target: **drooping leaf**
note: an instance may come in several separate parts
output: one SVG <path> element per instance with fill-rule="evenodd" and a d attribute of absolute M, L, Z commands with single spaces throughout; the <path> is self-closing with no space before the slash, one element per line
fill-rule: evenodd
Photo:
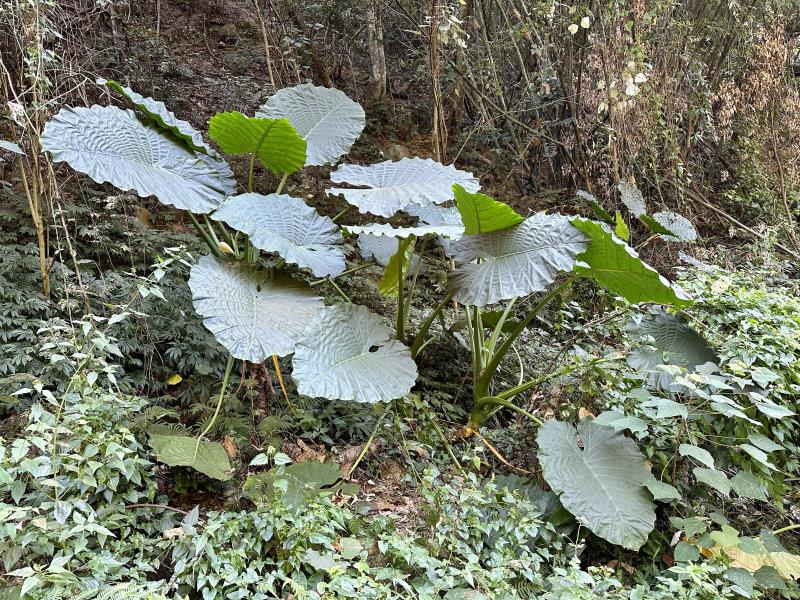
<path fill-rule="evenodd" d="M 366 260 L 373 260 L 378 264 L 385 267 L 396 253 L 398 248 L 399 238 L 362 233 L 358 235 L 357 244 L 359 248 L 361 256 Z"/>
<path fill-rule="evenodd" d="M 396 399 L 408 393 L 416 381 L 417 370 L 408 348 L 393 338 L 381 318 L 362 306 L 350 304 L 339 304 L 320 311 L 297 342 L 293 363 L 293 375 L 299 393 L 311 397 L 322 397 L 333 400 L 351 400 L 371 403 Z"/>
<path fill-rule="evenodd" d="M 168 109 L 164 103 L 137 93 L 129 87 L 123 86 L 116 81 L 100 78 L 95 82 L 99 85 L 104 85 L 124 96 L 134 107 L 142 112 L 149 119 L 155 123 L 161 128 L 167 130 L 174 136 L 182 140 L 193 150 L 203 153 L 208 153 L 212 150 L 204 141 L 201 134 L 187 122 L 179 119 Z"/>
<path fill-rule="evenodd" d="M 112 80 L 101 79 L 96 80 L 98 85 L 105 85 L 121 94 L 137 109 L 160 128 L 187 144 L 189 148 L 197 152 L 200 159 L 220 174 L 220 179 L 227 195 L 232 195 L 236 193 L 236 182 L 232 170 L 222 157 L 204 141 L 202 135 L 188 122 L 177 118 L 167 107 L 164 103 L 142 95 Z"/>
<path fill-rule="evenodd" d="M 537 435 L 538 457 L 546 481 L 559 496 L 562 503 L 576 518 L 583 520 L 591 531 L 610 542 L 637 551 L 645 542 L 655 523 L 655 507 L 646 486 L 652 476 L 636 443 L 611 428 L 596 424 L 591 419 L 583 419 L 578 424 L 577 432 L 572 424 L 550 421 L 541 426 Z"/>
<path fill-rule="evenodd" d="M 736 474 L 730 481 L 732 490 L 738 495 L 745 498 L 767 501 L 766 491 L 762 482 L 754 475 L 751 472 L 743 470 Z"/>
<path fill-rule="evenodd" d="M 183 143 L 163 134 L 155 125 L 142 121 L 133 111 L 110 107 L 91 106 L 91 108 L 75 107 L 63 107 L 46 125 L 40 139 L 42 149 L 50 153 L 54 162 L 66 162 L 74 169 L 87 175 L 98 183 L 108 182 L 124 191 L 134 191 L 141 197 L 154 196 L 162 203 L 201 214 L 213 211 L 224 201 L 228 187 L 226 176 L 188 148 Z"/>
<path fill-rule="evenodd" d="M 660 212 L 652 214 L 652 218 L 669 233 L 663 236 L 667 241 L 694 242 L 697 238 L 697 233 L 692 223 L 682 215 L 672 212 Z"/>
<path fill-rule="evenodd" d="M 185 466 L 190 467 L 214 479 L 227 480 L 231 478 L 231 467 L 228 455 L 220 443 L 214 442 L 200 441 L 198 446 L 197 439 L 190 436 L 150 434 L 149 442 L 159 461 L 170 466 Z"/>
<path fill-rule="evenodd" d="M 595 196 L 588 192 L 583 190 L 577 190 L 576 195 L 584 199 L 588 202 L 598 218 L 610 225 L 614 225 L 615 221 L 614 217 L 600 205 Z"/>
<path fill-rule="evenodd" d="M 306 284 L 281 276 L 270 279 L 267 273 L 246 265 L 219 260 L 205 255 L 191 270 L 189 282 L 195 309 L 204 319 L 204 324 L 235 358 L 260 363 L 272 355 L 284 356 L 294 351 L 295 343 L 307 325 L 324 304 Z"/>
<path fill-rule="evenodd" d="M 213 219 L 224 222 L 235 229 L 248 235 L 254 246 L 267 252 L 275 252 L 288 262 L 309 269 L 316 277 L 337 276 L 345 269 L 345 256 L 340 246 L 342 239 L 341 232 L 330 218 L 321 216 L 301 199 L 285 195 L 271 194 L 266 196 L 253 193 L 248 193 L 230 198 L 212 215 Z"/>
<path fill-rule="evenodd" d="M 24 155 L 23 151 L 19 145 L 13 142 L 6 140 L 0 140 L 0 149 L 8 151 L 20 155 Z"/>
<path fill-rule="evenodd" d="M 352 185 L 367 186 L 367 189 L 344 188 L 331 188 L 325 191 L 331 195 L 341 195 L 361 212 L 388 217 L 401 210 L 410 204 L 438 204 L 454 198 L 452 187 L 455 183 L 462 185 L 467 192 L 475 192 L 481 186 L 471 173 L 458 170 L 452 165 L 446 166 L 430 159 L 412 158 L 404 158 L 397 162 L 387 161 L 368 166 L 345 164 L 339 166 L 337 170 L 331 173 L 331 180 L 335 183 L 346 183 Z"/>
<path fill-rule="evenodd" d="M 654 500 L 661 501 L 677 500 L 681 499 L 681 494 L 675 487 L 667 483 L 653 478 L 647 481 L 646 486 L 653 496 Z"/>
<path fill-rule="evenodd" d="M 621 200 L 632 214 L 636 217 L 640 217 L 647 213 L 646 206 L 642 193 L 635 185 L 623 180 L 619 182 L 618 186 L 621 196 Z"/>
<path fill-rule="evenodd" d="M 414 248 L 415 238 L 411 237 L 399 240 L 398 249 L 389 261 L 379 283 L 379 290 L 383 295 L 392 296 L 397 296 L 400 284 L 401 272 L 402 269 L 402 279 L 405 280 L 411 266 Z"/>
<path fill-rule="evenodd" d="M 422 237 L 426 235 L 434 235 L 446 237 L 452 239 L 459 239 L 463 234 L 463 226 L 457 224 L 451 225 L 422 225 L 416 226 L 395 228 L 387 224 L 373 224 L 364 226 L 348 225 L 342 226 L 348 234 L 367 234 L 375 236 L 384 236 L 400 238 L 407 238 L 411 236 L 418 237 Z"/>
<path fill-rule="evenodd" d="M 690 372 L 694 372 L 697 366 L 710 362 L 717 363 L 719 359 L 717 355 L 704 338 L 687 324 L 681 316 L 664 312 L 649 315 L 640 321 L 633 321 L 626 329 L 631 333 L 643 338 L 652 338 L 656 350 L 640 349 L 629 354 L 627 361 L 631 367 L 648 373 L 648 382 L 662 389 L 668 389 L 673 380 L 673 376 L 658 368 L 662 365 L 673 365 L 678 366 Z"/>
<path fill-rule="evenodd" d="M 306 165 L 317 165 L 334 164 L 342 156 L 348 152 L 365 127 L 366 122 L 363 108 L 344 93 L 338 90 L 306 84 L 296 86 L 279 90 L 257 111 L 256 116 L 268 118 L 287 118 L 307 144 Z"/>
<path fill-rule="evenodd" d="M 632 303 L 651 302 L 681 306 L 690 304 L 692 300 L 679 288 L 671 284 L 654 269 L 640 260 L 638 254 L 629 246 L 617 238 L 614 234 L 604 230 L 599 223 L 577 217 L 571 220 L 571 224 L 591 239 L 588 249 L 580 255 L 574 270 L 578 273 L 595 279 L 602 285 Z"/>
<path fill-rule="evenodd" d="M 587 248 L 586 237 L 570 225 L 568 218 L 557 214 L 538 213 L 519 224 L 509 228 L 485 234 L 465 236 L 451 247 L 455 259 L 461 266 L 450 276 L 449 283 L 457 301 L 465 305 L 482 306 L 544 290 L 561 271 L 570 271 L 575 263 L 576 256 Z M 479 259 L 483 262 L 475 263 Z"/>
<path fill-rule="evenodd" d="M 485 233 L 505 229 L 521 222 L 525 219 L 505 203 L 499 202 L 486 195 L 477 192 L 473 193 L 467 192 L 461 185 L 455 184 L 453 190 L 458 210 L 465 228 L 465 234 L 471 235 Z"/>
<path fill-rule="evenodd" d="M 696 445 L 683 443 L 679 447 L 679 454 L 682 456 L 688 456 L 693 458 L 709 468 L 714 468 L 714 460 L 712 455 L 708 451 L 697 446 Z"/>
<path fill-rule="evenodd" d="M 255 154 L 266 168 L 276 174 L 292 173 L 304 167 L 306 152 L 306 142 L 295 130 L 287 119 L 270 119 L 246 116 L 236 111 L 216 113 L 209 121 L 209 134 L 219 145 L 224 152 L 230 154 Z"/>

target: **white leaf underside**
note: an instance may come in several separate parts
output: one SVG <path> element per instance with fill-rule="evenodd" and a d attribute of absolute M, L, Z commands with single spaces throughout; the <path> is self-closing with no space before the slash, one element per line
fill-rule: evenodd
<path fill-rule="evenodd" d="M 373 224 L 362 226 L 349 225 L 343 227 L 351 234 L 366 234 L 374 236 L 382 236 L 398 238 L 407 238 L 411 236 L 422 237 L 426 235 L 434 235 L 446 237 L 452 239 L 459 239 L 463 235 L 464 229 L 463 225 L 421 225 L 417 226 L 396 228 L 386 224 Z"/>
<path fill-rule="evenodd" d="M 453 165 L 443 165 L 431 159 L 411 158 L 404 158 L 397 162 L 387 161 L 368 166 L 343 164 L 331 174 L 331 180 L 335 183 L 346 183 L 352 185 L 368 186 L 368 189 L 343 188 L 336 187 L 326 190 L 329 195 L 341 195 L 361 212 L 387 217 L 391 216 L 411 204 L 440 204 L 454 197 L 452 186 L 457 183 L 461 185 L 469 192 L 476 192 L 480 187 L 478 180 L 470 173 L 456 169 Z"/>
<path fill-rule="evenodd" d="M 393 338 L 380 317 L 362 306 L 350 304 L 338 304 L 325 309 L 318 314 L 298 341 L 293 360 L 293 378 L 297 384 L 298 392 L 306 396 L 371 403 L 396 399 L 408 393 L 416 382 L 417 368 L 406 346 Z"/>
<path fill-rule="evenodd" d="M 322 298 L 315 295 L 313 290 L 303 283 L 287 278 L 269 279 L 266 273 L 250 267 L 205 256 L 191 270 L 189 281 L 195 309 L 204 319 L 204 324 L 235 358 L 259 364 L 272 355 L 285 356 L 294 351 L 295 343 L 311 320 L 324 305 Z"/>
<path fill-rule="evenodd" d="M 338 275 L 345 270 L 345 256 L 340 246 L 342 239 L 341 232 L 330 218 L 319 215 L 315 209 L 305 204 L 304 200 L 286 195 L 271 194 L 266 196 L 248 192 L 231 198 L 212 215 L 213 219 L 225 222 L 230 226 L 247 234 L 254 245 L 261 250 L 278 253 L 288 263 L 310 269 L 315 276 L 321 277 Z"/>
<path fill-rule="evenodd" d="M 160 202 L 197 213 L 207 213 L 217 208 L 225 199 L 226 191 L 219 172 L 215 170 L 199 155 L 189 150 L 182 144 L 162 134 L 156 126 L 142 120 L 131 110 L 124 110 L 111 106 L 106 107 L 94 106 L 90 108 L 62 108 L 46 125 L 41 137 L 42 148 L 50 153 L 55 162 L 66 162 L 74 169 L 87 175 L 98 183 L 110 183 L 124 191 L 134 191 L 141 197 L 156 196 Z"/>
<path fill-rule="evenodd" d="M 486 234 L 466 235 L 452 246 L 454 258 L 461 265 L 450 277 L 449 284 L 455 293 L 455 299 L 463 304 L 475 306 L 482 306 L 544 290 L 552 283 L 560 272 L 572 270 L 577 257 L 587 246 L 587 237 L 572 226 L 567 218 L 561 215 L 538 213 L 515 226 Z"/>
<path fill-rule="evenodd" d="M 307 84 L 281 89 L 268 100 L 256 113 L 256 117 L 275 118 L 287 118 L 301 137 L 307 141 L 306 165 L 318 165 L 333 164 L 343 155 L 347 153 L 364 128 L 366 122 L 363 108 L 341 91 Z"/>

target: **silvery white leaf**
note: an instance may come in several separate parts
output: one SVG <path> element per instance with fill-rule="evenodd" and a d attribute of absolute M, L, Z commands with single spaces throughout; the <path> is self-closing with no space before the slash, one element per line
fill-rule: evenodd
<path fill-rule="evenodd" d="M 224 222 L 235 229 L 247 234 L 254 246 L 264 251 L 277 253 L 288 262 L 310 269 L 316 277 L 337 276 L 345 269 L 345 256 L 340 246 L 342 239 L 341 232 L 330 218 L 319 215 L 315 209 L 306 205 L 303 200 L 286 195 L 271 194 L 266 196 L 253 193 L 248 193 L 230 198 L 212 215 L 213 219 Z"/>
<path fill-rule="evenodd" d="M 362 107 L 339 90 L 306 84 L 302 84 L 293 87 L 281 89 L 268 100 L 256 113 L 256 117 L 275 118 L 286 118 L 307 142 L 307 152 L 306 165 L 334 164 L 340 157 L 348 152 L 365 127 L 365 115 Z"/>
<path fill-rule="evenodd" d="M 518 225 L 486 234 L 466 235 L 452 246 L 455 261 L 461 265 L 450 277 L 449 284 L 458 302 L 473 306 L 482 306 L 544 290 L 561 271 L 571 271 L 576 261 L 576 256 L 586 248 L 588 240 L 583 234 L 571 225 L 568 218 L 557 214 L 536 213 Z"/>
<path fill-rule="evenodd" d="M 189 282 L 195 309 L 204 319 L 204 324 L 235 358 L 259 364 L 271 355 L 284 356 L 294 351 L 296 341 L 310 321 L 325 304 L 308 285 L 286 277 L 269 278 L 269 274 L 254 267 L 216 259 L 205 255 L 191 270 Z"/>
<path fill-rule="evenodd" d="M 350 304 L 338 304 L 320 311 L 298 341 L 293 359 L 293 376 L 299 393 L 311 397 L 322 397 L 333 400 L 348 400 L 370 403 L 393 400 L 408 393 L 416 382 L 417 368 L 406 346 L 393 338 L 381 318 L 362 306 Z"/>
<path fill-rule="evenodd" d="M 66 162 L 74 169 L 87 175 L 99 183 L 109 182 L 124 191 L 134 191 L 142 197 L 155 196 L 160 202 L 197 213 L 207 213 L 217 208 L 225 199 L 226 189 L 219 172 L 203 160 L 204 154 L 198 155 L 179 142 L 161 133 L 157 126 L 139 119 L 133 111 L 95 105 L 90 108 L 76 107 L 64 107 L 47 123 L 41 136 L 41 148 L 50 153 L 54 162 Z"/>
<path fill-rule="evenodd" d="M 411 204 L 441 203 L 454 198 L 452 186 L 457 183 L 461 185 L 469 192 L 476 192 L 481 186 L 471 173 L 458 170 L 452 165 L 445 166 L 431 159 L 411 158 L 404 158 L 397 162 L 387 161 L 368 166 L 343 164 L 331 174 L 331 180 L 336 183 L 347 183 L 353 185 L 368 186 L 368 189 L 332 188 L 327 190 L 328 194 L 341 195 L 351 204 L 357 207 L 359 212 L 388 217 Z"/>

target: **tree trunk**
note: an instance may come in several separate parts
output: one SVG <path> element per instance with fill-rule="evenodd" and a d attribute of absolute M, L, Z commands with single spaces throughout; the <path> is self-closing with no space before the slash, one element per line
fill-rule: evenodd
<path fill-rule="evenodd" d="M 376 0 L 372 0 L 368 5 L 366 18 L 367 24 L 368 45 L 370 60 L 370 95 L 373 101 L 378 102 L 385 100 L 387 93 L 387 75 L 381 14 Z"/>

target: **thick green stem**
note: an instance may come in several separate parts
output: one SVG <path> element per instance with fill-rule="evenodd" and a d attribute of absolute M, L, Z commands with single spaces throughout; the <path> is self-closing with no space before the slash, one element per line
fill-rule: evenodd
<path fill-rule="evenodd" d="M 199 447 L 203 437 L 212 429 L 219 415 L 231 372 L 234 364 L 234 357 L 230 354 L 227 361 L 225 373 L 223 379 L 217 404 L 216 408 L 209 423 L 203 431 L 198 435 L 195 453 L 195 460 L 199 449 Z"/>
<path fill-rule="evenodd" d="M 572 276 L 554 288 L 541 299 L 518 324 L 492 356 L 476 380 L 474 390 L 476 399 L 489 395 L 488 391 L 491 381 L 495 374 L 501 362 L 517 338 L 549 302 L 556 297 L 559 293 L 573 282 L 575 276 Z"/>
<path fill-rule="evenodd" d="M 396 321 L 396 329 L 397 339 L 403 343 L 405 336 L 405 314 L 404 291 L 404 284 L 403 267 L 402 262 L 398 271 L 398 286 L 397 297 L 398 301 Z"/>
<path fill-rule="evenodd" d="M 417 334 L 411 347 L 411 352 L 412 358 L 415 358 L 423 346 L 426 336 L 437 316 L 441 313 L 444 308 L 452 299 L 453 293 L 451 292 L 433 309 L 421 326 L 419 331 Z"/>
<path fill-rule="evenodd" d="M 537 386 L 549 380 L 559 377 L 572 371 L 576 367 L 569 365 L 561 368 L 553 372 L 528 381 L 517 386 L 510 388 L 499 394 L 496 397 L 503 399 L 508 399 Z"/>
<path fill-rule="evenodd" d="M 507 400 L 497 397 L 487 396 L 476 401 L 470 419 L 469 426 L 474 429 L 478 429 L 482 426 L 490 411 L 492 406 L 499 406 L 507 408 L 525 417 L 540 426 L 545 423 L 527 411 Z"/>
<path fill-rule="evenodd" d="M 793 524 L 773 531 L 773 534 L 776 535 L 789 531 L 793 530 L 800 529 L 800 524 Z"/>
<path fill-rule="evenodd" d="M 187 211 L 188 216 L 201 237 L 210 249 L 212 254 L 217 257 L 222 257 L 222 253 L 210 234 L 196 218 L 193 213 Z"/>

